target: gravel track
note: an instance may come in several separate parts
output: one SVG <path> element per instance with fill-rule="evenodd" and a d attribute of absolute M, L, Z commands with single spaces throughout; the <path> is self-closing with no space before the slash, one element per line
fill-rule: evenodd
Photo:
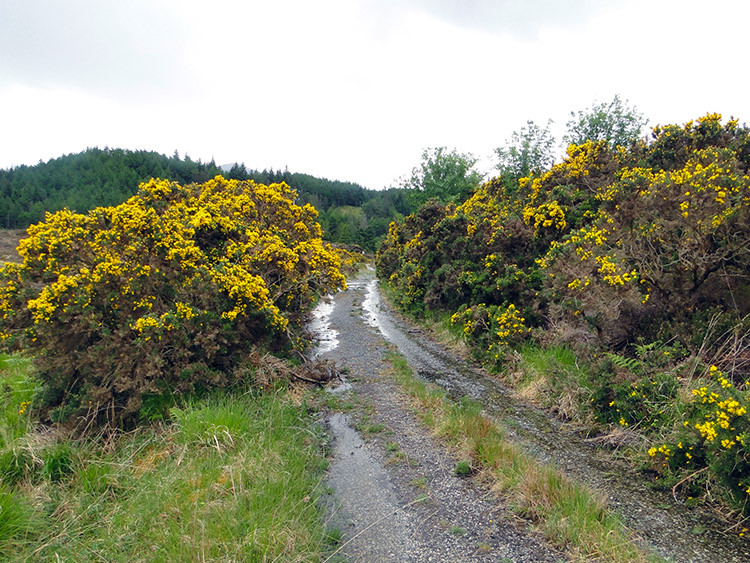
<path fill-rule="evenodd" d="M 406 400 L 384 374 L 391 368 L 386 356 L 389 346 L 377 330 L 365 322 L 360 310 L 366 291 L 365 284 L 353 281 L 348 291 L 335 295 L 335 306 L 330 314 L 330 328 L 338 332 L 339 345 L 318 355 L 333 360 L 345 371 L 354 391 L 356 407 L 348 414 L 334 413 L 327 418 L 334 438 L 333 457 L 327 481 L 335 493 L 330 525 L 343 531 L 343 554 L 348 561 L 440 562 L 445 561 L 466 562 L 483 561 L 548 562 L 565 560 L 565 556 L 544 543 L 523 521 L 516 518 L 470 479 L 454 476 L 456 461 L 416 418 Z"/>
<path fill-rule="evenodd" d="M 720 516 L 705 509 L 688 509 L 682 502 L 648 488 L 644 479 L 634 475 L 632 468 L 582 438 L 575 431 L 540 410 L 515 399 L 511 390 L 450 352 L 380 301 L 373 270 L 366 270 L 349 283 L 348 291 L 337 294 L 326 310 L 327 317 L 315 328 L 323 337 L 320 357 L 332 359 L 347 372 L 349 381 L 338 390 L 346 394 L 354 390 L 355 406 L 348 415 L 334 414 L 328 421 L 334 437 L 334 455 L 328 479 L 338 501 L 332 523 L 344 532 L 342 553 L 351 561 L 560 561 L 567 557 L 546 544 L 508 510 L 470 480 L 458 478 L 453 473 L 456 461 L 413 416 L 407 401 L 389 378 L 383 376 L 391 366 L 385 357 L 390 346 L 400 351 L 416 373 L 445 387 L 453 399 L 468 396 L 483 403 L 486 413 L 497 418 L 528 452 L 607 496 L 610 505 L 645 543 L 672 562 L 750 562 L 750 544 L 738 536 Z"/>

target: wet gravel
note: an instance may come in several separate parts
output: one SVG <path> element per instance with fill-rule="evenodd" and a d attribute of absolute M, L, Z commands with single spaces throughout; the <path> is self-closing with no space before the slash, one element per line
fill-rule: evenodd
<path fill-rule="evenodd" d="M 384 358 L 389 346 L 402 353 L 418 376 L 442 385 L 455 400 L 466 395 L 481 402 L 486 413 L 496 418 L 528 452 L 602 493 L 639 540 L 672 562 L 750 562 L 750 542 L 738 536 L 736 525 L 716 512 L 700 507 L 690 508 L 667 492 L 653 490 L 642 475 L 549 414 L 517 399 L 509 388 L 450 351 L 395 312 L 381 299 L 373 270 L 367 270 L 350 283 L 350 289 L 336 296 L 317 329 L 323 336 L 322 357 L 330 358 L 349 371 L 349 380 L 341 390 L 351 386 L 361 400 L 349 415 L 332 417 L 329 423 L 336 439 L 330 481 L 340 502 L 333 519 L 344 532 L 344 552 L 350 560 L 377 561 L 545 561 L 565 559 L 530 532 L 525 524 L 468 480 L 453 476 L 456 461 L 436 443 L 413 416 L 403 397 L 381 374 L 391 366 Z M 368 427 L 383 424 L 380 432 L 367 432 Z M 429 501 L 413 502 L 426 494 Z"/>
<path fill-rule="evenodd" d="M 334 492 L 330 507 L 330 525 L 343 531 L 341 554 L 349 561 L 458 562 L 491 561 L 533 562 L 564 561 L 567 557 L 548 545 L 521 520 L 469 478 L 455 476 L 456 460 L 415 417 L 408 403 L 385 374 L 391 367 L 385 356 L 389 346 L 362 306 L 374 276 L 370 273 L 350 283 L 348 291 L 336 294 L 333 304 L 317 322 L 317 329 L 324 337 L 319 357 L 336 360 L 352 389 L 343 391 L 341 400 L 356 405 L 346 413 L 332 413 L 327 420 L 334 439 L 332 460 L 327 481 Z"/>

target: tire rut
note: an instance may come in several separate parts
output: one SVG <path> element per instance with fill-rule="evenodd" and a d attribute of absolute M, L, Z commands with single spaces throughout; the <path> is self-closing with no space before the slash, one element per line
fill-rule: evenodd
<path fill-rule="evenodd" d="M 626 525 L 636 533 L 641 542 L 671 561 L 688 562 L 750 562 L 750 543 L 737 535 L 736 525 L 722 518 L 718 513 L 703 507 L 690 508 L 668 493 L 654 490 L 648 486 L 647 480 L 624 461 L 615 459 L 610 453 L 587 440 L 570 427 L 547 413 L 515 398 L 513 391 L 494 378 L 452 353 L 389 307 L 380 297 L 373 271 L 369 270 L 353 281 L 353 291 L 365 294 L 363 311 L 365 322 L 376 329 L 388 343 L 405 356 L 411 368 L 422 378 L 442 385 L 454 400 L 467 396 L 481 402 L 484 411 L 508 429 L 510 435 L 532 455 L 545 462 L 550 463 L 577 481 L 584 483 L 605 496 L 611 509 L 622 517 Z M 350 336 L 350 326 L 342 334 L 342 345 Z M 360 315 L 352 313 L 352 319 Z"/>

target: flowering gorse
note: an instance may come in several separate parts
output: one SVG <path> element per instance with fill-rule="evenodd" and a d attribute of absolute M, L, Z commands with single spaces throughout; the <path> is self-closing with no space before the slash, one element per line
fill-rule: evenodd
<path fill-rule="evenodd" d="M 706 468 L 711 469 L 711 477 L 720 481 L 747 514 L 750 494 L 750 391 L 744 382 L 739 389 L 717 366 L 711 366 L 704 382 L 692 390 L 692 400 L 685 414 L 680 431 L 671 443 L 662 443 L 649 448 L 648 455 L 661 461 L 661 470 L 674 472 L 684 469 L 693 472 Z M 688 483 L 688 487 L 698 488 L 694 483 Z"/>
<path fill-rule="evenodd" d="M 479 357 L 514 379 L 506 350 L 534 338 L 540 346 L 570 346 L 591 369 L 591 376 L 571 379 L 578 388 L 548 399 L 564 413 L 574 407 L 594 422 L 651 435 L 672 424 L 684 396 L 679 361 L 722 357 L 722 337 L 745 334 L 750 318 L 750 128 L 716 113 L 685 124 L 654 127 L 652 136 L 625 146 L 613 146 L 604 141 L 588 141 L 569 146 L 564 161 L 515 181 L 500 176 L 481 185 L 467 201 L 445 206 L 429 202 L 414 214 L 393 225 L 378 254 L 378 273 L 395 291 L 400 306 L 419 314 L 428 308 L 452 315 L 455 326 Z M 729 436 L 734 421 L 747 417 L 741 397 L 727 398 L 731 377 L 713 380 L 706 392 L 719 395 L 717 409 L 690 422 L 690 433 L 727 453 L 743 446 L 739 433 Z M 680 360 L 668 354 L 669 366 L 638 357 L 638 342 L 665 342 L 662 352 L 681 349 Z M 686 439 L 669 445 L 670 459 L 697 460 L 703 453 Z M 612 356 L 639 361 L 649 368 L 634 372 L 610 360 Z"/>
<path fill-rule="evenodd" d="M 46 405 L 62 419 L 84 409 L 109 407 L 108 416 L 120 419 L 137 411 L 143 394 L 181 391 L 226 383 L 230 371 L 252 348 L 297 346 L 300 323 L 316 295 L 345 287 L 338 256 L 322 241 L 315 208 L 293 204 L 296 193 L 285 184 L 265 185 L 217 177 L 205 183 L 184 186 L 160 179 L 142 184 L 137 194 L 118 207 L 96 208 L 84 216 L 65 210 L 47 216 L 44 222 L 31 226 L 19 246 L 23 265 L 6 265 L 0 274 L 0 308 L 4 314 L 0 330 L 6 343 L 14 341 L 36 355 L 45 388 Z"/>
<path fill-rule="evenodd" d="M 487 305 L 482 303 L 472 307 L 462 307 L 450 318 L 453 324 L 461 326 L 465 339 L 475 345 L 475 352 L 491 364 L 499 364 L 511 345 L 522 341 L 529 331 L 524 319 L 514 304 L 503 306 Z"/>

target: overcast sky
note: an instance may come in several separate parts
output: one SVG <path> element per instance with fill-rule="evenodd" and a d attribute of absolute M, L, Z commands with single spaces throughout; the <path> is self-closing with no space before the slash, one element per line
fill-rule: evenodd
<path fill-rule="evenodd" d="M 0 5 L 0 168 L 29 164 L 96 146 L 152 150 L 218 163 L 244 162 L 248 168 L 282 168 L 379 188 L 390 186 L 418 164 L 424 148 L 442 146 L 473 153 L 491 167 L 491 153 L 530 119 L 542 125 L 552 118 L 559 137 L 571 113 L 620 95 L 649 119 L 649 125 L 685 122 L 714 111 L 750 122 L 747 25 L 750 20 L 748 0 L 249 0 L 1 0 Z"/>

